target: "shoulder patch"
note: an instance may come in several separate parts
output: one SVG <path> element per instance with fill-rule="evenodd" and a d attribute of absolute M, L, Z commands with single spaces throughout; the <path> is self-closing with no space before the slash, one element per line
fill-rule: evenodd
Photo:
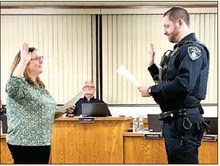
<path fill-rule="evenodd" d="M 188 46 L 188 53 L 191 59 L 194 60 L 198 59 L 201 55 L 202 53 L 200 49 L 198 47 L 194 46 L 190 46 L 189 48 Z"/>

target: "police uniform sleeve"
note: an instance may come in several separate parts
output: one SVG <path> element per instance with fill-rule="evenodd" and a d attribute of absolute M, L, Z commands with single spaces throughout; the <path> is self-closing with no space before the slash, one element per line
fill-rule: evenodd
<path fill-rule="evenodd" d="M 158 78 L 159 72 L 159 70 L 157 66 L 155 65 L 157 64 L 155 64 L 151 65 L 149 68 L 148 66 L 148 70 L 151 75 L 154 81 L 155 80 L 160 78 Z"/>
<path fill-rule="evenodd" d="M 153 79 L 156 75 L 159 75 L 159 70 L 156 64 L 151 65 L 149 68 L 148 66 L 148 70 Z"/>
<path fill-rule="evenodd" d="M 159 105 L 161 101 L 167 100 L 165 99 L 167 98 L 175 98 L 179 96 L 187 96 L 188 93 L 192 92 L 196 84 L 196 82 L 199 76 L 204 60 L 207 56 L 205 51 L 203 47 L 193 44 L 185 46 L 180 50 L 180 54 L 175 61 L 178 65 L 179 66 L 177 72 L 176 77 L 171 81 L 167 83 L 161 82 L 157 85 L 151 87 L 151 94 L 156 100 Z"/>

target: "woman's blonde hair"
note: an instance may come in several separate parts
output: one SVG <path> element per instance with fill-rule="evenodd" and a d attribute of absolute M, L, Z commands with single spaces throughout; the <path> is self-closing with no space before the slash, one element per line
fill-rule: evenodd
<path fill-rule="evenodd" d="M 32 80 L 29 73 L 27 69 L 27 67 L 26 67 L 24 72 L 24 76 L 27 81 L 37 87 L 45 87 L 44 83 L 41 81 L 39 77 L 37 77 L 35 81 Z M 21 51 L 19 51 L 15 57 L 11 67 L 10 74 L 11 76 L 12 74 L 20 61 L 21 57 Z M 33 47 L 29 47 L 28 52 L 32 52 L 31 53 L 36 50 L 37 50 L 37 49 Z"/>

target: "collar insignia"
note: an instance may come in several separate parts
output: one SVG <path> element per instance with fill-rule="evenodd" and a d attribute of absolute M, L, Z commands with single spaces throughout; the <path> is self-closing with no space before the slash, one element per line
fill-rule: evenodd
<path fill-rule="evenodd" d="M 178 51 L 179 47 L 176 47 L 172 52 L 171 56 L 172 56 Z"/>

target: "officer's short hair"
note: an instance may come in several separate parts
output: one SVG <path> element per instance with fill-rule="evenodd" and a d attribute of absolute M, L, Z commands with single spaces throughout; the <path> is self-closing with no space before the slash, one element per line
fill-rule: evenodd
<path fill-rule="evenodd" d="M 166 17 L 164 16 L 168 15 L 170 20 L 173 22 L 175 22 L 179 19 L 185 20 L 184 21 L 189 28 L 190 26 L 190 20 L 189 13 L 184 8 L 178 7 L 174 7 L 170 9 L 165 13 L 164 13 L 163 17 Z"/>

